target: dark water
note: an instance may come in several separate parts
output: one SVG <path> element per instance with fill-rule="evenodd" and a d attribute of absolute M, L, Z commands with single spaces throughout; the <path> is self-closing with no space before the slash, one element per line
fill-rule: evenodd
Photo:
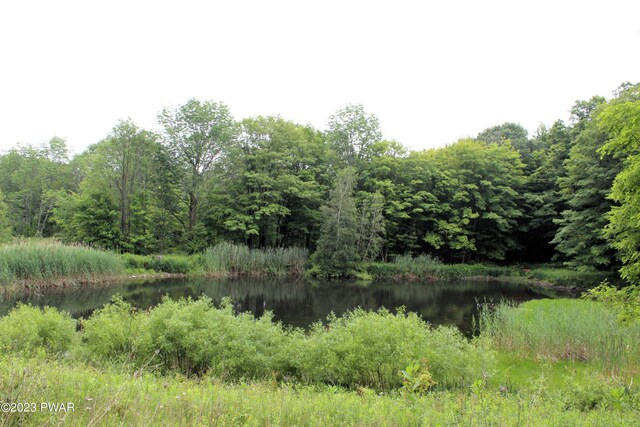
<path fill-rule="evenodd" d="M 379 282 L 369 283 L 342 281 L 334 282 L 323 282 L 287 279 L 255 279 L 221 280 L 201 279 L 169 279 L 149 281 L 134 281 L 100 289 L 76 289 L 24 297 L 19 300 L 37 306 L 52 306 L 70 313 L 75 317 L 88 317 L 92 311 L 109 302 L 112 296 L 117 293 L 134 306 L 144 309 L 158 304 L 164 295 L 174 298 L 208 296 L 217 304 L 224 297 L 231 297 L 238 312 L 248 311 L 259 317 L 267 310 L 274 312 L 275 319 L 289 325 L 307 327 L 314 322 L 325 319 L 332 312 L 338 315 L 355 308 L 374 309 L 381 307 L 394 311 L 397 307 L 404 306 L 408 311 L 420 314 L 423 319 L 434 324 L 457 325 L 466 335 L 471 332 L 473 315 L 477 313 L 477 302 L 509 300 L 519 302 L 552 296 L 547 292 L 521 284 L 490 281 L 457 281 L 401 283 L 395 282 Z M 0 315 L 4 315 L 16 304 L 18 300 L 6 300 L 0 302 Z"/>

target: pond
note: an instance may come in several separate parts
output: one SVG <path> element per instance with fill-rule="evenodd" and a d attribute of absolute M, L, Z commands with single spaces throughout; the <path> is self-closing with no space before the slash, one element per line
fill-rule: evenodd
<path fill-rule="evenodd" d="M 141 281 L 137 280 L 102 288 L 81 288 L 28 296 L 0 302 L 0 315 L 4 315 L 19 301 L 37 306 L 51 306 L 70 313 L 76 318 L 87 317 L 96 309 L 108 303 L 114 294 L 121 294 L 124 300 L 143 310 L 158 304 L 165 294 L 172 298 L 209 296 L 217 305 L 223 297 L 231 297 L 237 312 L 250 312 L 259 317 L 266 311 L 273 311 L 275 319 L 289 325 L 306 328 L 316 321 L 323 320 L 333 311 L 338 316 L 359 306 L 368 310 L 383 307 L 393 311 L 402 305 L 409 311 L 417 313 L 425 320 L 434 324 L 456 325 L 468 336 L 472 331 L 472 318 L 477 312 L 477 303 L 487 301 L 498 302 L 504 300 L 519 302 L 553 296 L 547 291 L 524 284 L 499 281 L 466 281 L 394 282 L 359 282 L 345 281 L 323 282 L 280 278 L 258 279 L 238 279 L 183 278 Z"/>

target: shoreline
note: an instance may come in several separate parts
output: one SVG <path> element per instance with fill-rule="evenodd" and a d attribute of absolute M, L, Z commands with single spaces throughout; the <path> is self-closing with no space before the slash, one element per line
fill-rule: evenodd
<path fill-rule="evenodd" d="M 128 273 L 111 276 L 105 276 L 88 278 L 63 278 L 51 280 L 31 280 L 23 279 L 16 283 L 0 285 L 0 298 L 61 292 L 83 288 L 102 287 L 109 287 L 126 281 L 146 281 L 172 279 L 184 279 L 205 277 L 209 278 L 234 280 L 243 277 L 261 278 L 266 276 L 259 274 L 242 275 L 223 273 L 206 273 L 202 272 L 188 273 L 147 272 L 143 273 Z M 567 295 L 571 297 L 577 297 L 586 289 L 575 286 L 571 286 L 556 284 L 551 282 L 528 277 L 503 275 L 504 276 L 476 275 L 456 278 L 432 276 L 422 277 L 402 275 L 390 277 L 375 277 L 368 281 L 372 283 L 382 281 L 405 282 L 429 282 L 442 281 L 451 282 L 459 280 L 478 281 L 517 282 L 523 285 Z M 305 278 L 303 276 L 293 274 L 280 277 L 293 278 Z M 341 281 L 350 279 L 338 279 L 335 281 Z"/>

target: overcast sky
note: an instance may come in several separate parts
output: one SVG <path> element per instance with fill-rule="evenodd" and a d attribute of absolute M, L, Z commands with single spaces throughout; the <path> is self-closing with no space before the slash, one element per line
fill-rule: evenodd
<path fill-rule="evenodd" d="M 378 115 L 384 135 L 415 149 L 441 146 L 504 122 L 519 122 L 533 134 L 540 123 L 550 124 L 557 119 L 567 120 L 573 101 L 597 95 L 608 96 L 622 81 L 640 82 L 640 0 L 574 1 L 348 1 L 118 1 L 21 1 L 3 1 L 0 6 L 0 152 L 20 142 L 40 144 L 55 135 L 65 138 L 76 153 L 105 137 L 120 118 L 131 118 L 143 127 L 156 128 L 156 115 L 165 106 L 180 105 L 192 97 L 225 102 L 237 119 L 259 115 L 272 115 L 324 129 L 329 116 L 347 103 L 362 103 L 368 111 Z"/>

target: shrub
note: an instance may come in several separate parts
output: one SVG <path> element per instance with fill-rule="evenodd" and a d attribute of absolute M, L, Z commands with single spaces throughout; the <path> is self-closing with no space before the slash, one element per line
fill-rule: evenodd
<path fill-rule="evenodd" d="M 27 354 L 35 352 L 39 349 L 43 349 L 48 353 L 61 353 L 70 349 L 74 341 L 76 325 L 76 321 L 67 314 L 58 312 L 55 308 L 47 307 L 42 309 L 28 305 L 20 304 L 7 315 L 0 320 L 0 347 L 9 351 L 27 353 Z"/>
<path fill-rule="evenodd" d="M 215 308 L 209 298 L 203 298 L 196 301 L 189 299 L 182 299 L 175 301 L 165 298 L 162 303 L 152 310 L 146 319 L 140 323 L 140 334 L 137 340 L 141 361 L 148 360 L 157 350 L 165 369 L 175 368 L 186 374 L 199 374 L 209 371 L 228 377 L 262 377 L 284 366 L 283 349 L 288 338 L 288 333 L 268 315 L 256 320 L 249 314 L 234 316 L 230 300 L 224 301 L 221 308 Z"/>
<path fill-rule="evenodd" d="M 146 268 L 157 271 L 170 273 L 185 274 L 192 270 L 192 266 L 190 260 L 187 256 L 169 255 L 165 256 L 153 256 L 146 266 Z"/>
<path fill-rule="evenodd" d="M 146 256 L 126 253 L 121 255 L 125 263 L 125 267 L 130 270 L 139 270 L 146 269 L 151 260 L 151 256 Z"/>
<path fill-rule="evenodd" d="M 351 387 L 364 386 L 381 389 L 394 388 L 402 385 L 401 371 L 417 363 L 427 363 L 434 380 L 441 386 L 457 386 L 465 384 L 479 374 L 482 356 L 478 349 L 464 338 L 457 329 L 449 327 L 432 328 L 423 322 L 416 314 L 400 312 L 394 315 L 384 309 L 374 312 L 368 312 L 358 309 L 340 318 L 330 316 L 326 327 L 319 323 L 314 326 L 308 338 L 298 346 L 298 354 L 291 358 L 297 362 L 299 376 L 308 382 L 324 382 Z"/>
<path fill-rule="evenodd" d="M 601 302 L 616 312 L 620 322 L 625 324 L 640 320 L 640 286 L 634 285 L 625 287 L 619 289 L 610 285 L 605 281 L 600 285 L 583 294 L 582 298 Z"/>
<path fill-rule="evenodd" d="M 137 328 L 135 327 L 136 313 L 131 305 L 123 301 L 121 296 L 115 295 L 111 303 L 94 312 L 89 319 L 82 322 L 82 343 L 91 356 L 103 360 L 114 359 L 125 359 L 132 356 L 133 348 L 133 338 Z"/>

